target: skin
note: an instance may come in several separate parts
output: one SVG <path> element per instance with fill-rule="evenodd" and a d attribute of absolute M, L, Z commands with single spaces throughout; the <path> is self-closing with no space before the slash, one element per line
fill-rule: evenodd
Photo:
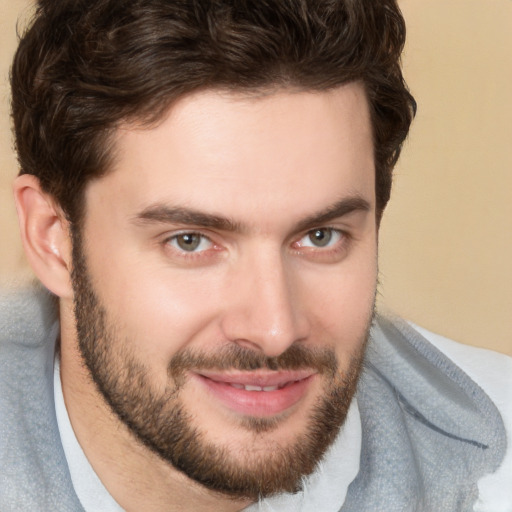
<path fill-rule="evenodd" d="M 114 169 L 86 187 L 86 217 L 83 229 L 84 249 L 92 285 L 120 339 L 130 340 L 130 350 L 148 370 L 153 390 L 162 392 L 167 382 L 167 365 L 175 353 L 187 349 L 213 354 L 232 344 L 275 358 L 297 343 L 309 348 L 334 348 L 340 373 L 346 372 L 354 356 L 362 350 L 375 296 L 377 273 L 377 227 L 375 211 L 375 184 L 372 135 L 367 101 L 361 84 L 353 83 L 325 92 L 301 92 L 284 90 L 258 97 L 215 91 L 201 92 L 179 99 L 159 125 L 150 128 L 127 124 L 116 132 Z M 61 298 L 61 376 L 66 406 L 77 437 L 92 466 L 110 493 L 127 510 L 242 510 L 249 501 L 234 500 L 207 490 L 181 473 L 136 441 L 125 425 L 114 415 L 96 388 L 78 350 L 70 279 L 71 245 L 68 226 L 57 206 L 41 191 L 35 178 L 22 175 L 16 182 L 15 191 L 25 247 L 33 267 L 41 281 Z M 256 433 L 242 426 L 245 413 L 218 399 L 193 375 L 181 389 L 181 402 L 211 442 L 239 455 L 240 463 L 289 445 L 303 432 L 315 403 L 323 395 L 324 376 L 312 377 L 297 401 L 283 410 L 267 414 L 257 409 L 254 415 L 277 419 L 272 431 Z M 168 218 L 168 211 L 177 208 L 230 220 L 216 225 Z M 201 234 L 199 247 L 190 252 L 180 248 L 183 233 Z M 349 208 L 347 212 L 338 211 L 332 219 L 319 216 L 342 202 Z M 333 236 L 326 246 L 315 244 L 314 230 Z"/>

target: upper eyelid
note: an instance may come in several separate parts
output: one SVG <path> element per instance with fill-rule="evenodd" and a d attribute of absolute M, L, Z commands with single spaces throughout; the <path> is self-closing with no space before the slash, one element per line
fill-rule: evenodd
<path fill-rule="evenodd" d="M 162 235 L 161 237 L 164 241 L 173 239 L 180 236 L 187 235 L 198 235 L 207 239 L 213 242 L 212 238 L 209 234 L 205 234 L 202 230 L 198 229 L 180 229 L 171 233 L 167 232 Z"/>
<path fill-rule="evenodd" d="M 191 228 L 193 229 L 185 228 L 176 230 L 171 233 L 168 232 L 162 235 L 163 240 L 169 240 L 182 235 L 193 234 L 201 236 L 213 242 L 214 234 L 215 233 L 211 233 L 211 229 Z M 323 229 L 329 229 L 340 234 L 344 236 L 350 236 L 349 230 L 329 225 L 320 225 L 302 231 L 295 235 L 293 235 L 289 238 L 297 240 L 302 238 L 312 232 Z M 203 232 L 207 230 L 207 233 Z"/>
<path fill-rule="evenodd" d="M 328 229 L 334 232 L 338 233 L 344 237 L 349 237 L 350 235 L 348 229 L 344 229 L 339 227 L 335 227 L 330 225 L 321 225 L 323 226 L 318 226 L 307 230 L 302 232 L 296 239 L 300 239 L 315 231 L 324 229 Z"/>
<path fill-rule="evenodd" d="M 215 250 L 217 244 L 209 237 L 197 231 L 189 231 L 185 230 L 165 237 L 160 243 L 164 247 L 166 251 L 170 251 L 181 258 L 197 258 L 203 257 L 208 253 Z M 204 239 L 199 243 L 204 243 L 205 239 L 209 245 L 205 248 L 198 250 L 186 251 L 186 250 L 176 246 L 178 245 L 177 238 L 184 235 L 198 235 Z"/>
<path fill-rule="evenodd" d="M 207 239 L 213 244 L 216 244 L 215 238 L 217 234 L 209 228 L 193 227 L 194 228 L 182 227 L 172 231 L 172 232 L 167 231 L 167 232 L 159 237 L 165 243 L 181 235 L 192 234 L 198 235 Z M 304 230 L 297 234 L 289 236 L 289 239 L 292 244 L 300 240 L 310 233 L 320 229 L 329 229 L 339 234 L 344 238 L 351 238 L 352 236 L 350 232 L 347 228 L 337 227 L 330 224 L 320 225 Z"/>
<path fill-rule="evenodd" d="M 188 253 L 190 255 L 195 254 L 197 255 L 201 253 L 211 249 L 217 245 L 215 241 L 210 237 L 201 232 L 189 230 L 182 230 L 182 231 L 164 236 L 159 243 L 163 246 L 170 246 L 169 250 L 177 251 L 181 251 L 181 249 L 174 247 L 174 243 L 177 243 L 177 237 L 185 235 L 199 235 L 209 243 L 209 247 L 206 248 L 200 251 L 195 251 Z M 205 241 L 203 240 L 201 243 Z M 186 251 L 183 252 L 186 253 Z"/>
<path fill-rule="evenodd" d="M 322 247 L 306 246 L 300 246 L 296 247 L 296 250 L 301 249 L 312 249 L 319 252 L 325 252 L 336 250 L 335 248 L 340 246 L 344 246 L 350 243 L 352 239 L 351 235 L 347 233 L 342 229 L 325 226 L 327 227 L 323 227 L 310 229 L 305 232 L 300 236 L 295 238 L 295 242 L 292 242 L 292 246 L 299 243 L 310 233 L 320 229 L 329 229 L 337 233 L 340 238 L 333 244 Z"/>

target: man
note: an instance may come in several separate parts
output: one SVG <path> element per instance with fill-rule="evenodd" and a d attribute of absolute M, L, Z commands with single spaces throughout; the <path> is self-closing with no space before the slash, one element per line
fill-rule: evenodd
<path fill-rule="evenodd" d="M 59 303 L 44 295 L 9 297 L 1 350 L 1 459 L 0 510 L 148 510 L 461 511 L 511 506 L 495 496 L 510 480 L 504 391 L 476 372 L 477 383 L 458 366 L 475 371 L 466 352 L 452 360 L 459 348 L 427 334 L 444 351 L 440 351 L 408 324 L 374 314 L 379 223 L 390 194 L 391 175 L 416 107 L 400 73 L 399 59 L 406 31 L 395 1 L 172 2 L 168 0 L 41 1 L 33 23 L 21 40 L 12 70 L 12 107 L 21 172 L 14 185 L 24 248 L 34 272 Z M 511 365 L 505 356 L 479 355 L 499 374 Z"/>

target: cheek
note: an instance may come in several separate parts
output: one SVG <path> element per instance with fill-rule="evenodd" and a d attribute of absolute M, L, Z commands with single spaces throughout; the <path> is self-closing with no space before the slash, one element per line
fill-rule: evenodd
<path fill-rule="evenodd" d="M 110 263 L 99 265 L 90 264 L 91 274 L 94 278 L 94 287 L 101 302 L 106 308 L 110 325 L 115 327 L 115 337 L 126 343 L 130 343 L 143 361 L 151 365 L 160 365 L 164 369 L 175 352 L 195 342 L 201 336 L 202 341 L 206 332 L 208 340 L 215 339 L 212 319 L 215 317 L 215 307 L 216 303 L 212 280 L 203 276 L 181 272 L 174 272 L 169 269 L 141 262 L 125 254 L 118 257 L 115 264 Z"/>
<path fill-rule="evenodd" d="M 316 282 L 312 279 L 305 289 L 309 290 L 309 308 L 312 320 L 318 333 L 335 346 L 339 355 L 345 358 L 355 353 L 364 341 L 372 314 L 375 298 L 377 275 L 377 260 L 376 251 L 369 251 L 366 255 L 332 269 L 328 274 Z"/>
<path fill-rule="evenodd" d="M 145 279 L 138 288 L 133 291 L 133 298 L 120 312 L 124 317 L 131 336 L 137 336 L 139 343 L 144 345 L 144 351 L 150 359 L 159 358 L 167 363 L 175 352 L 186 347 L 196 344 L 204 343 L 206 338 L 209 344 L 214 338 L 214 321 L 216 309 L 215 303 L 212 299 L 213 294 L 208 293 L 208 284 L 203 282 L 201 289 L 180 276 L 166 280 L 158 279 Z"/>

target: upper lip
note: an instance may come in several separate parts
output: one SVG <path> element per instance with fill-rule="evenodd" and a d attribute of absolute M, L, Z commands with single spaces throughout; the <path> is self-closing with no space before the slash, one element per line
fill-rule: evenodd
<path fill-rule="evenodd" d="M 249 371 L 237 371 L 223 372 L 204 370 L 200 370 L 195 373 L 201 376 L 220 383 L 235 384 L 264 387 L 273 386 L 281 387 L 288 383 L 303 380 L 317 373 L 317 371 L 310 369 L 301 369 L 303 370 L 281 371 L 271 371 L 267 370 Z"/>

